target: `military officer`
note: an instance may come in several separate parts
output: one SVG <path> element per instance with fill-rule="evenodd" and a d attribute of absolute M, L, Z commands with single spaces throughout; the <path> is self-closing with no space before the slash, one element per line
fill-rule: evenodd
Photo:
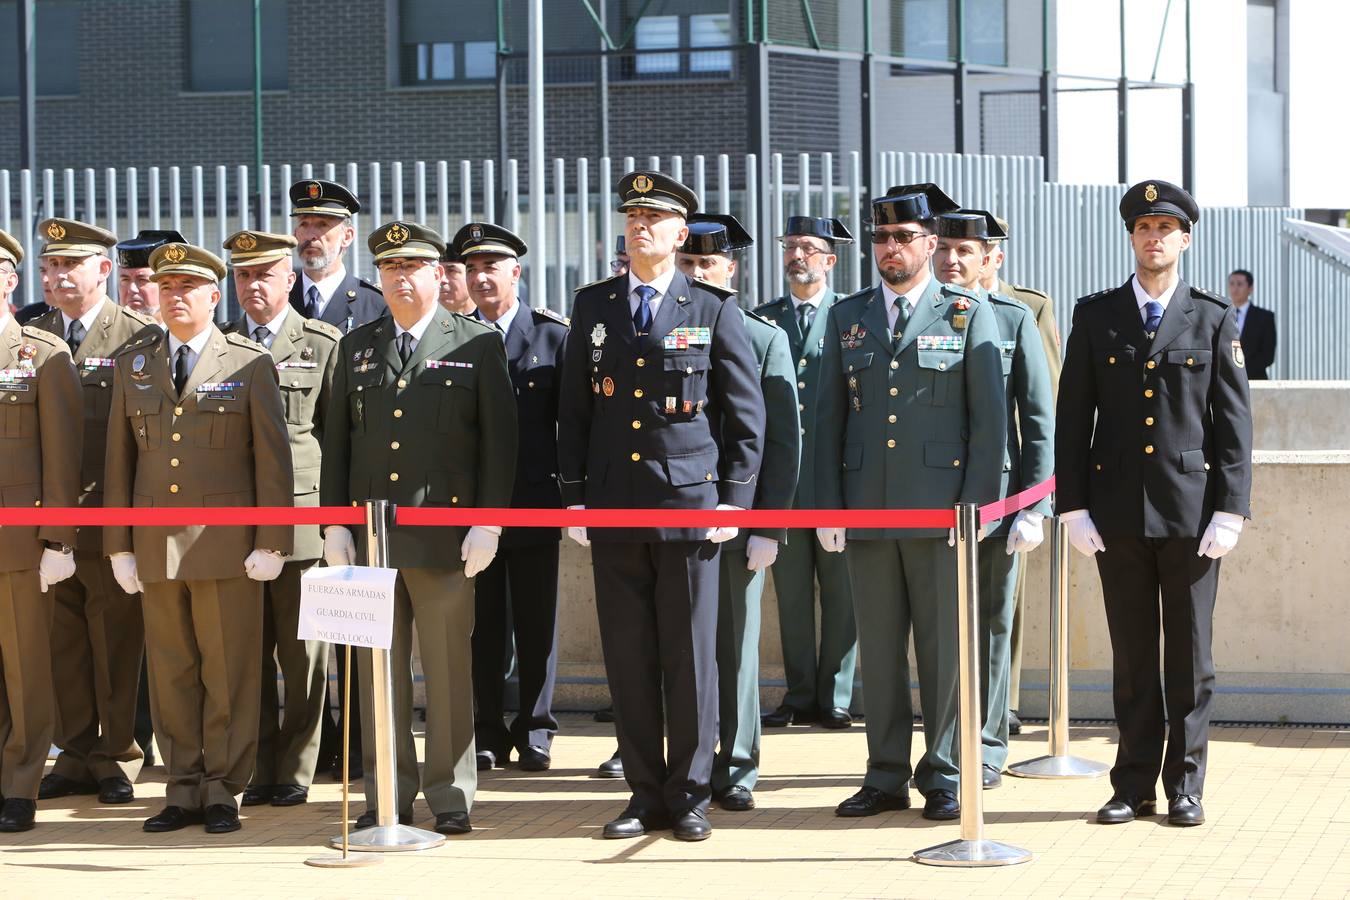
<path fill-rule="evenodd" d="M 341 332 L 319 319 L 307 319 L 289 307 L 288 298 L 295 276 L 292 266 L 293 236 L 245 230 L 231 235 L 224 243 L 243 315 L 223 331 L 249 338 L 269 351 L 281 388 L 294 476 L 294 506 L 317 507 L 319 497 L 320 445 Z M 323 554 L 318 525 L 295 527 L 292 551 L 277 579 L 264 585 L 263 606 L 260 713 L 257 757 L 250 785 L 244 792 L 242 805 L 294 806 L 306 801 L 317 763 L 321 722 L 327 702 L 327 644 L 297 639 L 302 574 Z M 277 664 L 285 683 L 284 707 L 278 725 Z"/>
<path fill-rule="evenodd" d="M 742 317 L 728 290 L 690 281 L 675 267 L 675 252 L 688 236 L 687 216 L 697 211 L 697 197 L 688 187 L 660 173 L 639 171 L 624 174 L 617 185 L 631 267 L 628 273 L 577 289 L 572 320 L 577 337 L 566 345 L 559 414 L 559 457 L 564 501 L 575 507 L 699 509 L 749 508 L 754 501 L 765 417 L 752 350 Z M 717 721 L 716 641 L 719 544 L 735 536 L 736 528 L 568 529 L 574 540 L 591 545 L 599 623 L 624 772 L 633 794 L 627 807 L 603 829 L 606 837 L 625 838 L 672 826 L 679 840 L 703 840 L 712 833 L 707 817 Z"/>
<path fill-rule="evenodd" d="M 380 226 L 367 238 L 391 313 L 344 336 L 324 431 L 321 489 L 322 505 L 345 505 L 384 498 L 400 506 L 505 508 L 510 502 L 517 449 L 516 407 L 503 343 L 494 328 L 446 311 L 437 302 L 444 244 L 433 230 L 417 224 L 395 221 Z M 500 526 L 480 525 L 469 528 L 393 528 L 389 540 L 389 566 L 399 569 L 392 650 L 397 761 L 397 808 L 401 820 L 411 821 L 419 783 L 412 729 L 411 631 L 416 623 L 426 688 L 426 753 L 420 783 L 441 834 L 459 834 L 471 831 L 470 812 L 477 782 L 472 707 L 471 636 L 474 626 L 474 594 L 469 580 L 489 567 L 497 551 Z M 374 825 L 377 800 L 374 772 L 373 722 L 368 702 L 364 709 L 367 812 L 358 819 L 358 828 Z M 324 557 L 333 566 L 363 560 L 348 529 L 331 525 L 325 530 Z M 371 689 L 369 665 L 359 667 L 366 700 Z"/>
<path fill-rule="evenodd" d="M 631 261 L 626 248 L 626 240 L 624 234 L 618 234 L 615 239 L 614 257 L 610 263 L 611 276 L 626 275 Z"/>
<path fill-rule="evenodd" d="M 845 728 L 852 724 L 851 707 L 857 651 L 857 635 L 847 564 L 841 555 L 824 552 L 811 529 L 791 529 L 773 566 L 787 692 L 776 710 L 763 716 L 763 725 L 775 727 L 819 721 L 825 728 Z M 793 507 L 809 509 L 815 506 L 814 481 L 815 413 L 820 361 L 825 342 L 828 311 L 838 298 L 826 281 L 837 260 L 835 248 L 853 242 L 853 237 L 837 218 L 789 217 L 782 242 L 789 293 L 756 309 L 787 334 L 796 371 L 802 452 L 801 472 L 809 474 L 798 481 Z M 816 641 L 816 580 L 820 586 L 820 643 Z"/>
<path fill-rule="evenodd" d="M 927 183 L 893 188 L 872 204 L 874 254 L 883 283 L 836 302 L 829 312 L 817 412 L 816 496 L 821 508 L 949 508 L 964 502 L 987 503 L 997 495 L 1006 442 L 1003 382 L 994 316 L 972 291 L 937 282 L 928 266 L 935 247 L 934 218 L 957 207 L 938 187 Z M 836 808 L 839 816 L 866 816 L 910 806 L 907 786 L 911 773 L 926 800 L 923 817 L 938 820 L 958 818 L 956 746 L 957 678 L 955 557 L 947 529 L 819 528 L 818 539 L 828 551 L 847 551 L 862 656 L 868 669 L 867 730 L 869 757 L 863 788 Z M 912 625 L 916 652 L 926 748 L 917 766 L 910 770 L 912 718 L 907 643 Z"/>
<path fill-rule="evenodd" d="M 742 811 L 755 808 L 754 792 L 759 770 L 761 732 L 759 694 L 760 603 L 768 567 L 774 562 L 786 537 L 786 529 L 753 529 L 722 546 L 717 631 L 717 660 L 719 695 L 719 748 L 714 758 L 711 782 L 715 797 L 724 810 Z M 766 416 L 763 457 L 753 507 L 767 509 L 789 509 L 795 492 L 801 453 L 801 436 L 797 421 L 797 397 L 787 335 L 773 323 L 754 312 L 741 310 L 757 363 Z M 731 289 L 737 266 L 733 253 L 753 246 L 753 240 L 733 215 L 692 214 L 688 220 L 689 234 L 677 253 L 677 265 L 687 278 Z"/>
<path fill-rule="evenodd" d="M 40 781 L 53 734 L 53 697 L 50 599 L 43 595 L 77 572 L 71 546 L 77 538 L 73 526 L 8 527 L 0 528 L 0 798 L 0 832 L 18 832 L 33 829 Z M 0 229 L 0 397 L 8 408 L 0 434 L 0 456 L 6 464 L 0 487 L 6 507 L 69 507 L 78 503 L 82 429 L 68 427 L 81 415 L 81 387 L 65 344 L 42 329 L 21 325 L 8 313 L 8 302 L 19 282 L 16 269 L 25 254 L 14 236 Z"/>
<path fill-rule="evenodd" d="M 104 549 L 111 556 L 113 573 L 125 591 L 143 593 L 152 706 L 168 775 L 165 809 L 145 821 L 144 831 L 167 833 L 202 821 L 210 834 L 239 830 L 238 805 L 256 758 L 262 639 L 262 582 L 276 580 L 293 545 L 292 529 L 280 526 L 108 526 Z M 108 433 L 106 499 L 110 506 L 198 507 L 223 506 L 285 507 L 292 505 L 292 468 L 282 401 L 271 359 L 264 349 L 241 335 L 223 335 L 212 323 L 225 264 L 208 250 L 175 242 L 156 248 L 150 260 L 160 287 L 167 335 L 155 329 L 130 342 L 117 355 Z"/>
<path fill-rule="evenodd" d="M 447 249 L 442 258 L 443 275 L 440 282 L 439 303 L 449 311 L 463 315 L 473 315 L 477 309 L 471 296 L 466 279 L 465 261 L 456 255 L 453 249 L 453 244 L 448 244 Z"/>
<path fill-rule="evenodd" d="M 81 528 L 76 541 L 77 575 L 54 590 L 52 633 L 56 711 L 55 741 L 61 752 L 50 774 L 44 777 L 40 796 L 43 800 L 78 794 L 98 794 L 103 804 L 130 803 L 145 754 L 135 738 L 135 716 L 144 640 L 140 599 L 120 589 L 102 552 L 100 528 Z M 103 506 L 103 455 L 112 395 L 113 357 L 122 346 L 155 323 L 150 317 L 114 303 L 105 292 L 113 264 L 108 254 L 117 237 L 99 227 L 67 219 L 48 219 L 38 226 L 43 239 L 42 263 L 55 309 L 31 323 L 66 341 L 82 382 L 84 453 L 79 506 L 93 509 Z"/>
<path fill-rule="evenodd" d="M 1234 311 L 1224 298 L 1186 285 L 1177 269 L 1201 210 L 1187 191 L 1163 181 L 1146 181 L 1129 188 L 1119 206 L 1136 260 L 1135 272 L 1122 286 L 1082 298 L 1075 307 L 1057 410 L 1056 450 L 1057 506 L 1075 549 L 1097 559 L 1113 651 L 1113 700 L 1120 736 L 1110 799 L 1097 813 L 1098 823 L 1122 823 L 1153 812 L 1159 775 L 1169 804 L 1168 823 L 1182 827 L 1202 824 L 1209 716 L 1213 693 L 1212 624 L 1221 558 L 1235 546 L 1250 509 L 1252 423 L 1247 380 Z M 1159 683 L 1159 632 L 1166 642 L 1161 661 L 1166 688 Z"/>
<path fill-rule="evenodd" d="M 993 240 L 990 254 L 981 278 L 981 286 L 986 290 L 1017 300 L 1031 309 L 1042 344 L 1051 382 L 1052 399 L 1057 399 L 1059 377 L 1061 366 L 1061 341 L 1051 298 L 1040 291 L 1005 281 L 999 273 L 1006 258 L 1009 224 L 1002 218 L 994 216 L 995 227 L 1005 235 Z M 1021 722 L 1018 716 L 1023 649 L 1026 566 L 1018 565 L 1016 574 L 1014 610 L 1011 637 L 1011 654 L 1009 688 L 1009 734 L 1020 734 Z"/>
<path fill-rule="evenodd" d="M 992 214 L 981 210 L 962 210 L 937 217 L 938 244 L 933 259 L 936 276 L 944 282 L 976 291 L 997 320 L 1005 396 L 1007 440 L 998 500 L 1046 481 L 1053 473 L 1053 434 L 1054 406 L 1049 371 L 1031 310 L 1016 300 L 984 289 L 979 280 L 989 264 L 994 242 L 1004 236 Z M 1006 540 L 1006 553 L 990 545 L 978 554 L 982 737 L 982 779 L 985 789 L 999 787 L 1008 752 L 1009 718 L 1010 633 L 1015 605 L 1015 588 L 1024 555 L 1042 543 L 1044 517 L 1051 510 L 1048 497 L 1002 521 L 989 535 Z"/>
<path fill-rule="evenodd" d="M 474 678 L 476 759 L 479 770 L 506 765 L 514 748 L 520 769 L 539 772 L 551 766 L 551 744 L 559 725 L 551 707 L 555 680 L 560 532 L 557 528 L 506 528 L 496 559 L 475 579 L 475 624 L 472 641 Z M 511 506 L 525 508 L 557 508 L 562 505 L 557 479 L 558 366 L 568 329 L 565 318 L 547 309 L 523 309 L 516 294 L 526 243 L 509 230 L 489 223 L 469 222 L 455 234 L 449 252 L 467 272 L 467 285 L 478 320 L 491 327 L 504 343 L 515 396 L 519 438 Z M 508 729 L 504 719 L 504 685 L 508 621 L 514 639 L 519 679 L 519 712 Z"/>
<path fill-rule="evenodd" d="M 117 264 L 118 298 L 122 305 L 151 318 L 163 328 L 163 318 L 161 312 L 158 286 L 153 279 L 153 270 L 149 265 L 150 254 L 159 246 L 172 242 L 185 243 L 185 238 L 175 230 L 148 230 L 142 230 L 133 238 L 119 242 L 116 246 Z"/>

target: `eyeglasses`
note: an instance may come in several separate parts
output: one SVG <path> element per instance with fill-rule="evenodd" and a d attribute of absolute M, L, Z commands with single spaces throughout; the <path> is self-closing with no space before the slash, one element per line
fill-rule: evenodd
<path fill-rule="evenodd" d="M 907 245 L 920 238 L 928 236 L 928 232 L 899 229 L 890 231 L 871 231 L 871 242 L 877 245 L 884 245 L 893 240 L 901 246 Z"/>
<path fill-rule="evenodd" d="M 618 259 L 610 261 L 609 265 L 611 273 L 616 275 L 626 273 L 628 269 L 628 263 L 622 260 L 616 260 Z"/>
<path fill-rule="evenodd" d="M 784 241 L 782 244 L 784 252 L 790 254 L 796 252 L 800 252 L 802 256 L 809 258 L 816 255 L 825 254 L 832 251 L 823 249 L 809 243 L 803 242 L 794 242 Z"/>

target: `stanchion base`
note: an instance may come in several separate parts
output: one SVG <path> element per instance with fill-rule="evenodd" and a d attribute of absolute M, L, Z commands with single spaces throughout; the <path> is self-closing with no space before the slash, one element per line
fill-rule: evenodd
<path fill-rule="evenodd" d="M 355 852 L 393 852 L 425 850 L 445 844 L 445 837 L 437 833 L 409 826 L 395 824 L 388 826 L 375 826 L 352 832 L 348 839 L 349 850 Z M 340 835 L 330 839 L 329 845 L 335 849 L 342 849 L 342 839 Z"/>
<path fill-rule="evenodd" d="M 1034 857 L 1030 851 L 995 841 L 985 840 L 970 841 L 961 839 L 948 842 L 918 851 L 913 855 L 914 862 L 927 865 L 955 867 L 989 867 L 1013 865 L 1028 862 Z"/>
<path fill-rule="evenodd" d="M 1044 756 L 1018 763 L 1008 767 L 1007 771 L 1014 776 L 1029 778 L 1054 779 L 1084 779 L 1100 777 L 1110 771 L 1110 766 L 1104 763 L 1068 755 L 1063 756 Z"/>
<path fill-rule="evenodd" d="M 306 865 L 321 868 L 351 868 L 372 866 L 382 862 L 382 856 L 366 854 L 355 856 L 328 856 L 312 857 L 304 860 Z M 339 848 L 341 843 L 339 839 Z"/>

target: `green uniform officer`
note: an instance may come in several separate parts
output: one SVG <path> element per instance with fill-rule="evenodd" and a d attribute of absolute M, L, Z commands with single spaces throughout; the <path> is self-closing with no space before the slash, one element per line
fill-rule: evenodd
<path fill-rule="evenodd" d="M 758 779 L 761 729 L 759 695 L 760 606 L 767 572 L 787 535 L 786 529 L 753 529 L 728 541 L 721 554 L 717 638 L 719 713 L 719 747 L 714 757 L 711 780 L 714 795 L 724 810 L 739 811 L 754 808 L 753 790 Z M 764 449 L 754 503 L 756 509 L 790 509 L 798 478 L 801 449 L 794 371 L 785 332 L 758 314 L 742 310 L 757 365 L 766 414 Z M 735 218 L 729 215 L 693 214 L 688 218 L 689 236 L 678 249 L 675 263 L 686 276 L 729 289 L 737 268 L 732 253 L 753 246 L 753 240 Z"/>
<path fill-rule="evenodd" d="M 828 728 L 845 728 L 852 724 L 851 710 L 857 650 L 857 632 L 846 560 L 841 555 L 824 552 L 810 528 L 791 529 L 773 565 L 786 689 L 779 707 L 761 718 L 765 726 L 774 727 L 816 721 Z M 828 311 L 838 298 L 825 281 L 838 259 L 833 249 L 854 239 L 838 218 L 789 217 L 782 240 L 789 293 L 755 310 L 779 326 L 788 336 L 791 358 L 795 360 L 802 453 L 801 471 L 809 474 L 799 480 L 793 506 L 799 509 L 816 508 L 814 481 L 816 429 L 815 410 Z M 817 649 L 816 582 L 819 581 L 820 637 Z"/>
<path fill-rule="evenodd" d="M 996 293 L 988 293 L 978 284 L 993 248 L 991 240 L 1003 235 L 992 215 L 977 209 L 941 215 L 937 220 L 938 246 L 934 256 L 934 270 L 941 280 L 979 292 L 997 320 L 1007 419 L 1007 448 L 998 497 L 1013 495 L 1047 480 L 1053 474 L 1054 404 L 1049 373 L 1032 312 L 1020 302 Z M 1043 541 L 1043 518 L 1051 510 L 1048 497 L 1002 521 L 990 536 L 1006 538 L 1006 553 L 991 541 L 978 556 L 979 567 L 981 696 L 983 760 L 982 779 L 985 789 L 999 786 L 1008 751 L 1009 715 L 1010 635 L 1016 600 L 1015 588 L 1025 555 Z"/>
<path fill-rule="evenodd" d="M 873 203 L 873 245 L 883 284 L 838 301 L 829 313 L 818 404 L 817 499 L 822 508 L 952 509 L 957 503 L 987 503 L 997 495 L 1006 441 L 1003 383 L 995 318 L 970 290 L 938 284 L 928 265 L 936 244 L 932 219 L 957 206 L 934 185 L 896 187 Z M 869 758 L 863 788 L 836 809 L 840 816 L 865 816 L 910 806 L 907 785 L 911 772 L 925 798 L 925 819 L 957 818 L 957 628 L 956 559 L 947 529 L 849 528 L 847 550 L 862 657 L 868 670 L 867 730 Z M 907 646 L 912 625 L 926 744 L 924 755 L 911 771 L 910 750 L 913 724 Z M 845 550 L 845 529 L 823 527 L 817 534 L 826 550 Z"/>
<path fill-rule="evenodd" d="M 344 336 L 324 428 L 321 494 L 323 506 L 356 504 L 383 498 L 400 507 L 509 507 L 514 483 L 517 442 L 516 406 L 503 343 L 495 329 L 445 310 L 438 302 L 444 242 L 433 230 L 397 220 L 378 227 L 368 239 L 390 313 Z M 388 565 L 398 570 L 393 641 L 389 654 L 393 673 L 398 815 L 410 823 L 419 783 L 442 834 L 470 832 L 469 814 L 477 784 L 470 647 L 475 605 L 472 578 L 493 562 L 501 527 L 500 526 L 395 528 L 390 531 Z M 358 667 L 361 679 L 367 810 L 358 820 L 358 827 L 375 825 L 376 786 L 369 658 Z M 427 697 L 425 763 L 419 776 L 412 727 L 412 626 L 416 624 Z M 331 566 L 366 560 L 347 529 L 330 525 L 325 531 L 324 557 Z"/>

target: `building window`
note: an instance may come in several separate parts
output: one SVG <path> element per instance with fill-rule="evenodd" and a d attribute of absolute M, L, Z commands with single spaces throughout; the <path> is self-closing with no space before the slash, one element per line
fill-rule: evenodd
<path fill-rule="evenodd" d="M 188 41 L 188 90 L 194 92 L 232 92 L 253 90 L 255 77 L 254 56 L 253 0 L 184 0 Z M 286 90 L 288 83 L 287 0 L 261 0 L 262 87 L 266 90 Z"/>
<path fill-rule="evenodd" d="M 40 95 L 74 95 L 79 93 L 78 62 L 81 58 L 79 38 L 79 0 L 38 0 L 36 6 L 36 92 Z M 5 36 L 5 49 L 0 54 L 0 96 L 18 96 L 20 63 L 17 51 L 18 9 L 15 0 L 0 0 L 0 35 Z"/>
<path fill-rule="evenodd" d="M 680 47 L 680 16 L 645 16 L 638 21 L 634 34 L 634 45 L 637 50 L 648 50 L 670 48 L 675 49 Z M 635 60 L 635 72 L 640 75 L 666 75 L 678 73 L 680 68 L 680 53 L 652 53 L 637 56 Z"/>
<path fill-rule="evenodd" d="M 733 52 L 728 49 L 701 49 L 732 47 L 734 42 L 731 15 L 726 12 L 701 12 L 683 15 L 668 14 L 643 16 L 637 21 L 633 34 L 633 46 L 637 51 L 670 50 L 678 52 L 662 53 L 643 52 L 631 57 L 625 75 L 636 78 L 728 77 L 733 69 Z"/>
<path fill-rule="evenodd" d="M 916 59 L 957 60 L 956 0 L 891 0 L 894 23 L 892 46 L 899 55 Z M 1000 66 L 1007 65 L 1007 0 L 965 0 L 965 58 L 968 63 Z"/>
<path fill-rule="evenodd" d="M 447 13 L 448 6 L 443 0 L 399 0 L 400 84 L 419 85 L 491 81 L 497 76 L 497 0 L 457 0 L 453 16 Z"/>

